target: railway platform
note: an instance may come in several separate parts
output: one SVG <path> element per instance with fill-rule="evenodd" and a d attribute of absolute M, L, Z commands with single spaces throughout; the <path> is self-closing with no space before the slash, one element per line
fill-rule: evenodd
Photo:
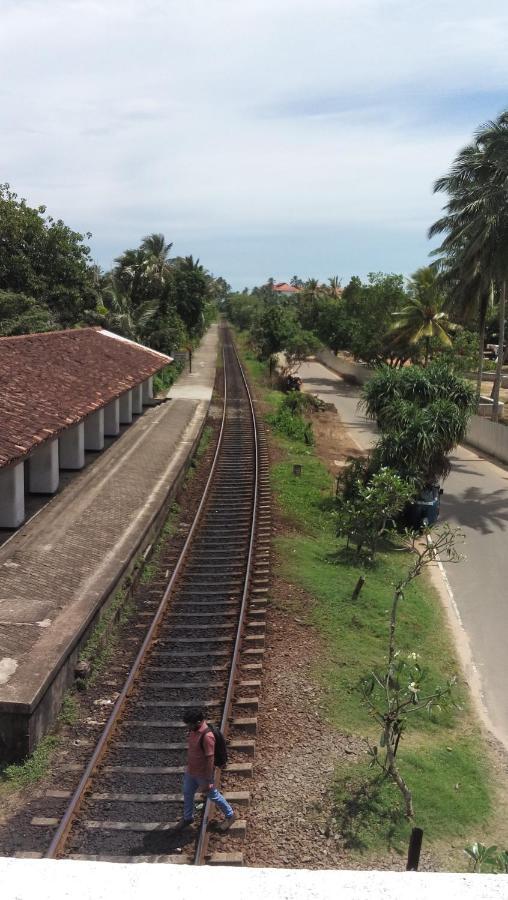
<path fill-rule="evenodd" d="M 192 373 L 184 373 L 168 393 L 168 401 L 154 406 L 128 428 L 107 451 L 100 455 L 0 548 L 0 760 L 17 760 L 32 751 L 57 714 L 64 691 L 72 681 L 79 650 L 102 609 L 152 539 L 174 497 L 199 440 L 212 396 L 218 345 L 218 325 L 210 328 L 193 358 Z"/>

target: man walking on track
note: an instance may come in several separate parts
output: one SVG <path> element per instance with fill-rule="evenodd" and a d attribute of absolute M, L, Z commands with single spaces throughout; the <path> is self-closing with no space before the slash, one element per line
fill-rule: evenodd
<path fill-rule="evenodd" d="M 183 817 L 176 826 L 177 830 L 181 830 L 191 825 L 194 820 L 194 798 L 198 789 L 206 790 L 208 798 L 213 801 L 224 814 L 224 819 L 215 827 L 218 832 L 226 832 L 231 826 L 235 820 L 235 815 L 231 806 L 217 789 L 214 784 L 215 774 L 215 749 L 216 739 L 214 733 L 207 724 L 203 710 L 199 708 L 187 708 L 183 715 L 183 720 L 188 727 L 188 751 L 187 766 L 184 778 L 184 812 Z"/>

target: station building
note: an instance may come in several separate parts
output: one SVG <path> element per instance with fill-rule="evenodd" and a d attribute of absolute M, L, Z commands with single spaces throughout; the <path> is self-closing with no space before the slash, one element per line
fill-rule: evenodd
<path fill-rule="evenodd" d="M 61 469 L 78 470 L 85 466 L 85 450 L 102 451 L 105 437 L 119 435 L 121 426 L 129 423 L 153 402 L 153 376 L 172 362 L 172 358 L 100 328 L 86 327 L 77 329 L 0 338 L 0 528 L 16 529 L 25 520 L 25 493 L 53 495 L 58 489 Z"/>

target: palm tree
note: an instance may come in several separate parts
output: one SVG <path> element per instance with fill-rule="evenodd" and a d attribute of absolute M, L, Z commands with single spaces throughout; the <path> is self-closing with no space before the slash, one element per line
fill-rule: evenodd
<path fill-rule="evenodd" d="M 416 346 L 423 340 L 425 344 L 425 367 L 428 363 L 431 349 L 431 339 L 436 339 L 444 346 L 451 346 L 452 342 L 447 331 L 449 324 L 447 315 L 442 309 L 444 299 L 439 290 L 435 272 L 429 266 L 417 270 L 413 276 L 409 289 L 412 296 L 408 305 L 392 315 L 398 320 L 391 330 L 396 342 L 403 341 Z"/>
<path fill-rule="evenodd" d="M 140 249 L 144 257 L 144 268 L 146 275 L 153 276 L 162 284 L 167 278 L 169 272 L 170 264 L 169 254 L 174 244 L 170 243 L 166 244 L 164 235 L 160 233 L 154 233 L 144 237 L 140 245 Z"/>
<path fill-rule="evenodd" d="M 319 300 L 323 293 L 323 289 L 318 280 L 313 278 L 309 278 L 304 284 L 301 295 L 302 299 L 311 301 L 312 302 Z"/>
<path fill-rule="evenodd" d="M 139 341 L 146 324 L 157 314 L 159 307 L 158 299 L 146 301 L 137 307 L 133 306 L 130 291 L 123 288 L 113 276 L 103 295 L 103 304 L 98 310 L 103 315 L 107 325 L 113 330 L 132 340 Z"/>
<path fill-rule="evenodd" d="M 454 259 L 459 274 L 466 285 L 472 273 L 481 271 L 483 289 L 476 293 L 485 306 L 489 283 L 493 285 L 499 304 L 499 354 L 493 393 L 493 420 L 498 418 L 499 391 L 504 357 L 504 340 L 506 293 L 506 283 L 508 276 L 508 175 L 508 111 L 500 115 L 496 121 L 487 123 L 476 133 L 473 143 L 460 152 L 449 174 L 436 182 L 434 191 L 447 191 L 451 198 L 445 206 L 446 215 L 432 226 L 428 236 L 445 233 L 446 237 L 437 252 Z"/>
<path fill-rule="evenodd" d="M 329 284 L 328 288 L 328 292 L 330 296 L 336 299 L 340 297 L 342 292 L 340 279 L 336 275 L 328 279 Z"/>
<path fill-rule="evenodd" d="M 478 329 L 478 365 L 476 394 L 478 403 L 480 399 L 483 377 L 486 324 L 488 314 L 493 305 L 494 295 L 494 285 L 488 267 L 484 267 L 481 252 L 466 263 L 459 252 L 439 260 L 436 265 L 439 282 L 446 288 L 448 297 L 444 307 L 453 314 L 456 320 L 469 324 L 473 319 Z"/>
<path fill-rule="evenodd" d="M 116 284 L 122 286 L 123 290 L 129 291 L 132 301 L 135 303 L 142 292 L 141 289 L 144 276 L 145 258 L 141 248 L 129 249 L 115 259 L 115 267 L 113 271 Z"/>

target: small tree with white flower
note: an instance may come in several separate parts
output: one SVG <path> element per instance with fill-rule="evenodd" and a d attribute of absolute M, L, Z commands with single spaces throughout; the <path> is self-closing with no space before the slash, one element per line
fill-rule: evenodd
<path fill-rule="evenodd" d="M 379 766 L 386 777 L 394 782 L 403 795 L 407 819 L 414 818 L 412 794 L 398 767 L 397 752 L 410 715 L 418 710 L 425 709 L 430 713 L 449 701 L 457 677 L 449 679 L 444 685 L 427 688 L 425 684 L 425 670 L 421 666 L 418 652 L 402 653 L 396 646 L 396 631 L 399 606 L 410 583 L 422 573 L 428 566 L 436 564 L 439 559 L 449 562 L 459 562 L 462 557 L 457 551 L 455 545 L 463 536 L 460 531 L 445 524 L 437 528 L 429 528 L 424 538 L 408 532 L 403 539 L 403 545 L 412 555 L 412 563 L 406 574 L 395 586 L 390 616 L 387 664 L 383 672 L 373 671 L 361 681 L 361 692 L 373 715 L 382 728 L 379 744 L 368 747 L 372 766 Z"/>

